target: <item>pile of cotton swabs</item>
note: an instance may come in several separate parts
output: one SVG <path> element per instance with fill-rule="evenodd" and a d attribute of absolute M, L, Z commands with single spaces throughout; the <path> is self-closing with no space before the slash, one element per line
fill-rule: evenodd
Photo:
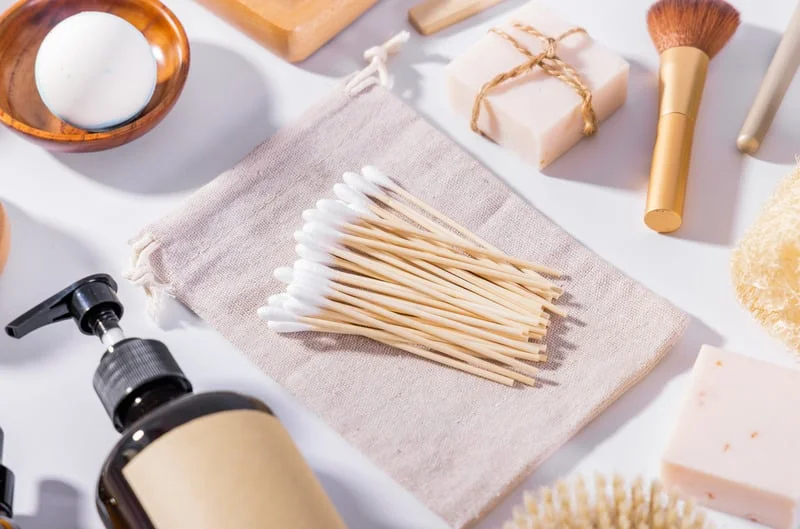
<path fill-rule="evenodd" d="M 274 331 L 283 333 L 313 331 L 364 336 L 437 363 L 510 386 L 517 382 L 534 386 L 535 364 L 546 361 L 545 344 L 539 343 L 547 332 L 551 313 L 565 316 L 553 303 L 564 291 L 543 276 L 560 276 L 555 270 L 508 256 L 404 190 L 375 167 L 365 167 L 361 174 L 349 173 L 333 188 L 338 200 L 322 199 L 315 209 L 303 211 L 304 228 L 295 234 L 299 259 L 293 266 L 276 269 L 273 275 L 288 286 L 285 293 L 272 296 L 259 314 Z"/>

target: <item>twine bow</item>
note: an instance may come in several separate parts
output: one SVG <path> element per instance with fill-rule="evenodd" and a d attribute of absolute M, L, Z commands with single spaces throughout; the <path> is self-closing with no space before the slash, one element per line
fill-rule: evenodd
<path fill-rule="evenodd" d="M 577 27 L 563 33 L 555 38 L 547 36 L 531 26 L 518 22 L 514 22 L 511 27 L 535 37 L 543 42 L 544 48 L 542 52 L 535 55 L 510 34 L 496 28 L 489 31 L 504 39 L 514 46 L 517 51 L 526 56 L 528 60 L 516 67 L 506 72 L 499 74 L 482 86 L 474 101 L 472 112 L 471 127 L 473 131 L 488 138 L 478 125 L 482 105 L 489 92 L 506 81 L 519 77 L 538 66 L 547 74 L 559 79 L 574 89 L 582 100 L 582 113 L 584 122 L 583 135 L 592 136 L 597 130 L 598 124 L 592 104 L 592 93 L 583 81 L 576 69 L 560 58 L 557 53 L 559 43 L 566 38 L 575 34 L 587 34 L 585 29 Z"/>

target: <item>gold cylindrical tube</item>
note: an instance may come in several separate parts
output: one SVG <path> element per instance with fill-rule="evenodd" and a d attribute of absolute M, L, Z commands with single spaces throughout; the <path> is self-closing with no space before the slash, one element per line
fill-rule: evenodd
<path fill-rule="evenodd" d="M 652 162 L 651 173 L 644 221 L 648 227 L 660 233 L 673 232 L 681 226 L 683 214 L 695 123 L 702 96 L 709 59 L 703 51 L 692 47 L 675 47 L 661 53 L 659 121 Z"/>

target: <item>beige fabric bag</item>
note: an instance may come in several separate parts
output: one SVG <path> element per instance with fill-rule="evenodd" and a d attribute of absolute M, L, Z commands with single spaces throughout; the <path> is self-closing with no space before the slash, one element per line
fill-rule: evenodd
<path fill-rule="evenodd" d="M 660 362 L 684 330 L 687 316 L 598 257 L 515 195 L 482 166 L 385 89 L 361 77 L 355 90 L 340 89 L 261 145 L 242 162 L 193 194 L 173 213 L 147 227 L 134 242 L 134 266 L 127 276 L 155 298 L 165 293 L 174 296 L 230 340 L 247 357 L 450 524 L 459 529 L 474 523 L 545 459 Z M 323 197 L 332 197 L 332 187 L 344 171 L 357 170 L 368 163 L 378 166 L 413 193 L 510 254 L 564 270 L 562 305 L 571 317 L 553 324 L 548 343 L 550 363 L 543 369 L 540 388 L 509 388 L 431 363 L 363 339 L 311 334 L 288 336 L 271 333 L 255 312 L 270 295 L 283 290 L 270 271 L 295 261 L 293 232 L 301 226 L 301 212 Z"/>

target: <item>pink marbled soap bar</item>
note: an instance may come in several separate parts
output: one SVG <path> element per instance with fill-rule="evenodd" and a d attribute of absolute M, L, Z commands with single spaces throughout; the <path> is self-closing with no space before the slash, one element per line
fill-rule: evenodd
<path fill-rule="evenodd" d="M 583 138 L 582 98 L 569 85 L 536 67 L 524 75 L 504 83 L 492 90 L 485 99 L 478 125 L 491 139 L 515 152 L 528 162 L 541 169 L 550 164 Z M 602 122 L 622 106 L 626 99 L 630 63 L 587 34 L 576 34 L 565 38 L 558 44 L 557 55 L 576 70 L 593 95 L 593 105 L 598 121 Z M 497 34 L 487 33 L 467 51 L 452 61 L 446 69 L 448 95 L 453 109 L 470 121 L 474 101 L 482 86 L 497 75 L 515 68 L 528 59 Z M 511 26 L 512 22 L 519 22 L 533 27 L 542 33 L 555 38 L 576 26 L 558 17 L 535 0 L 518 9 L 508 22 L 498 28 L 511 35 L 533 54 L 540 54 L 544 48 L 542 41 Z"/>
<path fill-rule="evenodd" d="M 707 507 L 751 520 L 779 529 L 795 529 L 800 521 L 800 378 L 800 372 L 704 345 L 694 367 L 687 397 L 662 462 L 662 479 L 668 487 L 675 487 Z"/>

